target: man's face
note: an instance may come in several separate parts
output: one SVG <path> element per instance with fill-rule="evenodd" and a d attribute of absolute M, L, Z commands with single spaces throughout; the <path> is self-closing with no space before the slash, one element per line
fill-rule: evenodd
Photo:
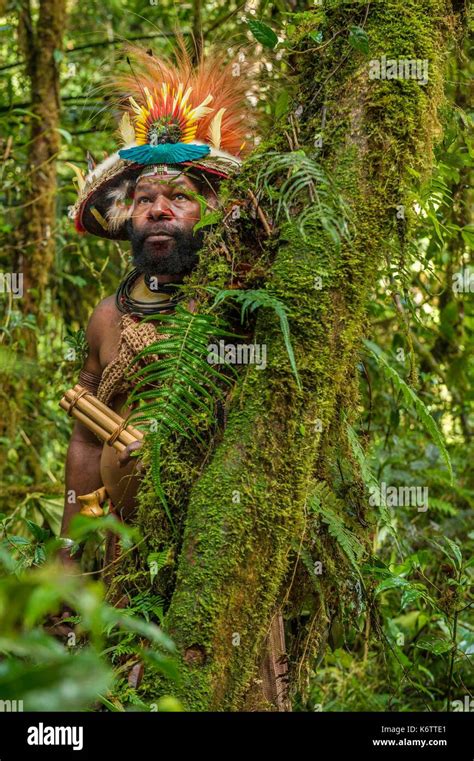
<path fill-rule="evenodd" d="M 200 230 L 193 234 L 193 227 L 200 218 L 200 204 L 190 192 L 199 193 L 199 186 L 185 174 L 178 175 L 145 177 L 137 181 L 131 215 L 127 228 L 132 247 L 134 264 L 142 273 L 150 275 L 169 275 L 182 277 L 191 272 L 198 262 L 197 252 L 202 245 L 204 232 Z"/>

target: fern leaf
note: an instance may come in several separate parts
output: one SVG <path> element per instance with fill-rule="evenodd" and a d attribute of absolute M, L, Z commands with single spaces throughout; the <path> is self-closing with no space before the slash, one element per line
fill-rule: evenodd
<path fill-rule="evenodd" d="M 247 311 L 251 312 L 258 308 L 273 308 L 280 321 L 280 326 L 291 367 L 299 389 L 302 388 L 297 368 L 290 337 L 290 330 L 285 305 L 273 294 L 269 291 L 260 289 L 256 290 L 247 290 L 230 289 L 218 291 L 215 295 L 215 299 L 211 309 L 212 309 L 226 299 L 231 298 L 241 305 L 241 322 L 243 323 Z"/>
<path fill-rule="evenodd" d="M 379 484 L 372 472 L 368 463 L 364 452 L 360 444 L 354 429 L 346 421 L 346 428 L 349 442 L 351 449 L 360 469 L 360 474 L 365 485 L 369 492 L 375 493 L 379 496 L 380 510 L 380 515 L 384 526 L 396 537 L 395 528 L 393 524 L 393 512 L 387 505 Z"/>
<path fill-rule="evenodd" d="M 172 556 L 172 552 L 171 547 L 167 547 L 167 548 L 161 551 L 157 552 L 152 552 L 148 554 L 147 560 L 150 570 L 151 582 L 163 567 L 169 564 L 170 560 Z"/>
<path fill-rule="evenodd" d="M 265 192 L 272 204 L 277 197 L 275 216 L 276 221 L 283 215 L 290 221 L 297 226 L 303 239 L 307 239 L 307 230 L 309 226 L 317 227 L 327 233 L 336 246 L 340 247 L 343 238 L 349 239 L 350 209 L 321 165 L 313 159 L 307 156 L 303 150 L 283 153 L 273 152 L 267 153 L 267 161 L 258 174 L 256 180 L 257 190 Z M 295 206 L 304 207 L 300 215 L 295 215 Z"/>
<path fill-rule="evenodd" d="M 363 546 L 359 540 L 345 525 L 343 519 L 339 516 L 343 508 L 343 504 L 331 491 L 325 482 L 321 482 L 316 485 L 309 501 L 309 506 L 315 513 L 320 515 L 324 523 L 328 526 L 328 530 L 331 536 L 335 539 L 353 567 L 359 574 L 359 565 L 365 551 Z"/>
<path fill-rule="evenodd" d="M 448 470 L 451 484 L 453 483 L 453 471 L 450 457 L 445 444 L 444 438 L 435 421 L 424 403 L 415 392 L 403 379 L 394 368 L 390 366 L 381 349 L 375 344 L 366 340 L 365 344 L 369 350 L 386 377 L 393 382 L 396 389 L 401 393 L 406 405 L 414 409 L 420 421 L 423 425 L 438 447 L 445 462 Z"/>
<path fill-rule="evenodd" d="M 444 500 L 430 496 L 429 503 L 430 511 L 434 511 L 442 515 L 453 517 L 457 515 L 459 511 L 453 504 Z"/>
<path fill-rule="evenodd" d="M 222 386 L 230 384 L 230 379 L 207 361 L 208 347 L 218 335 L 232 335 L 220 324 L 215 316 L 192 313 L 179 304 L 172 315 L 153 315 L 152 319 L 160 322 L 160 332 L 166 336 L 156 341 L 138 353 L 131 365 L 132 372 L 128 375 L 135 385 L 128 401 L 130 405 L 137 405 L 130 418 L 135 422 L 148 425 L 147 435 L 151 442 L 151 471 L 156 495 L 160 498 L 169 520 L 173 524 L 160 476 L 160 458 L 162 445 L 170 435 L 176 434 L 203 441 L 196 426 L 196 417 L 212 420 L 215 402 L 223 396 Z M 153 361 L 140 364 L 141 359 Z"/>

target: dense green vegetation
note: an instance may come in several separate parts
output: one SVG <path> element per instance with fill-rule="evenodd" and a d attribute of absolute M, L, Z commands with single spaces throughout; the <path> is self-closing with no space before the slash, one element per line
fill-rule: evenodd
<path fill-rule="evenodd" d="M 384 82 L 373 103 L 371 142 L 381 150 L 365 162 L 376 172 L 379 197 L 368 197 L 352 178 L 364 177 L 360 155 L 347 149 L 344 123 L 330 118 L 352 64 L 358 73 L 385 41 L 381 31 L 396 3 L 369 18 L 365 2 L 306 3 L 258 2 L 247 8 L 215 2 L 191 5 L 104 2 L 69 5 L 60 47 L 53 49 L 60 87 L 59 151 L 55 156 L 54 222 L 46 239 L 35 239 L 28 210 L 33 205 L 41 166 L 32 168 L 30 152 L 37 118 L 24 52 L 25 3 L 0 5 L 2 68 L 0 111 L 1 200 L 0 235 L 1 273 L 24 272 L 29 291 L 23 300 L 1 291 L 0 526 L 0 699 L 24 699 L 26 707 L 59 707 L 117 710 L 176 710 L 186 703 L 179 684 L 183 676 L 175 646 L 158 626 L 166 621 L 170 576 L 176 546 L 166 513 L 183 499 L 176 482 L 187 495 L 201 463 L 184 457 L 175 439 L 167 444 L 161 473 L 148 476 L 136 524 L 118 527 L 107 519 L 75 521 L 75 538 L 85 546 L 81 578 L 59 577 L 53 563 L 63 506 L 64 464 L 71 423 L 57 405 L 64 391 L 75 384 L 84 354 L 84 332 L 92 307 L 113 291 L 129 264 L 128 246 L 76 234 L 66 212 L 76 195 L 73 164 L 85 168 L 87 150 L 98 159 L 113 149 L 116 108 L 104 108 L 103 78 L 125 63 L 120 43 L 133 39 L 166 51 L 173 45 L 172 27 L 204 32 L 205 45 L 217 41 L 229 48 L 229 56 L 255 68 L 252 100 L 261 140 L 241 179 L 223 189 L 223 210 L 242 202 L 242 219 L 226 240 L 228 248 L 245 265 L 242 248 L 253 252 L 255 220 L 244 200 L 246 187 L 257 189 L 266 213 L 280 232 L 279 250 L 260 235 L 261 253 L 237 286 L 253 289 L 254 307 L 243 328 L 229 305 L 244 298 L 225 293 L 233 257 L 216 256 L 221 234 L 211 231 L 200 268 L 189 289 L 206 284 L 201 310 L 228 319 L 227 330 L 258 328 L 274 348 L 273 386 L 253 373 L 240 388 L 242 404 L 254 395 L 254 405 L 230 420 L 230 446 L 244 440 L 253 414 L 259 423 L 251 433 L 262 437 L 271 400 L 285 410 L 314 377 L 337 375 L 330 356 L 347 370 L 345 392 L 337 398 L 342 413 L 325 437 L 308 508 L 306 543 L 276 531 L 276 568 L 262 568 L 269 587 L 288 571 L 283 563 L 291 552 L 316 576 L 315 588 L 286 608 L 289 633 L 298 619 L 311 624 L 316 599 L 327 630 L 311 646 L 294 692 L 294 711 L 456 710 L 473 689 L 474 618 L 472 593 L 474 530 L 473 422 L 474 272 L 472 265 L 472 160 L 474 149 L 468 89 L 473 70 L 468 42 L 453 32 L 447 62 L 440 60 L 426 93 L 417 82 Z M 291 517 L 293 465 L 304 466 L 309 432 L 300 418 L 287 450 L 262 455 L 284 464 L 289 480 L 267 494 L 261 532 L 270 537 L 269 520 Z M 341 350 L 323 339 L 332 327 L 327 282 L 345 282 L 360 271 L 369 306 L 357 292 L 342 306 L 366 339 L 344 335 Z M 106 530 L 119 530 L 123 556 L 115 582 L 127 580 L 128 609 L 113 608 L 97 575 Z M 65 604 L 74 612 L 75 636 L 60 643 L 43 624 Z M 219 459 L 194 497 L 191 531 L 202 531 L 198 501 L 212 503 L 213 474 L 223 467 Z M 299 115 L 298 103 L 312 103 L 329 72 L 327 128 L 319 110 Z M 171 608 L 170 631 L 176 626 L 178 649 L 186 639 L 186 594 Z M 437 49 L 422 21 L 412 36 L 429 58 Z M 410 504 L 391 504 L 390 487 L 419 489 Z M 127 673 L 142 661 L 149 669 L 144 689 L 138 691 Z M 314 311 L 305 298 L 309 278 L 322 297 Z M 233 672 L 218 663 L 209 669 L 209 683 L 223 675 L 231 681 Z M 196 709 L 203 706 L 209 687 L 196 681 Z M 327 563 L 326 587 L 321 591 L 315 562 Z M 231 471 L 214 490 L 236 489 Z M 224 615 L 209 641 L 228 634 Z M 253 666 L 239 653 L 235 660 L 239 673 Z M 408 55 L 411 42 L 402 35 L 397 55 Z M 235 520 L 246 520 L 245 507 L 232 506 Z M 36 24 L 40 3 L 27 3 Z M 296 664 L 302 658 L 298 642 L 293 653 Z M 219 607 L 217 587 L 209 607 Z M 319 124 L 322 143 L 312 142 Z M 326 143 L 332 166 L 324 164 Z M 316 204 L 308 186 L 319 190 Z M 319 400 L 330 406 L 330 391 Z M 271 272 L 270 294 L 263 292 Z M 202 622 L 188 619 L 190 629 Z"/>

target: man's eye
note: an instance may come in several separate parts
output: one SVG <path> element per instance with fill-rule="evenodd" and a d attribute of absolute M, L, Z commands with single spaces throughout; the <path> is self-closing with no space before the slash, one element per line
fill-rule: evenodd
<path fill-rule="evenodd" d="M 150 200 L 149 198 L 144 196 L 139 198 L 138 201 L 139 204 L 144 203 L 150 202 L 148 201 Z"/>
<path fill-rule="evenodd" d="M 189 198 L 189 196 L 183 193 L 177 193 L 172 197 L 176 200 L 182 200 L 180 199 L 188 200 Z"/>

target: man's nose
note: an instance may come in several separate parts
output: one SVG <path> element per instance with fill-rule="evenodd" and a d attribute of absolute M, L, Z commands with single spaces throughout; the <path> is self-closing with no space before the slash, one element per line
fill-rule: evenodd
<path fill-rule="evenodd" d="M 174 214 L 170 207 L 170 203 L 169 199 L 162 195 L 157 195 L 154 200 L 149 206 L 148 211 L 148 216 L 154 219 L 158 219 L 164 217 L 172 218 Z"/>

